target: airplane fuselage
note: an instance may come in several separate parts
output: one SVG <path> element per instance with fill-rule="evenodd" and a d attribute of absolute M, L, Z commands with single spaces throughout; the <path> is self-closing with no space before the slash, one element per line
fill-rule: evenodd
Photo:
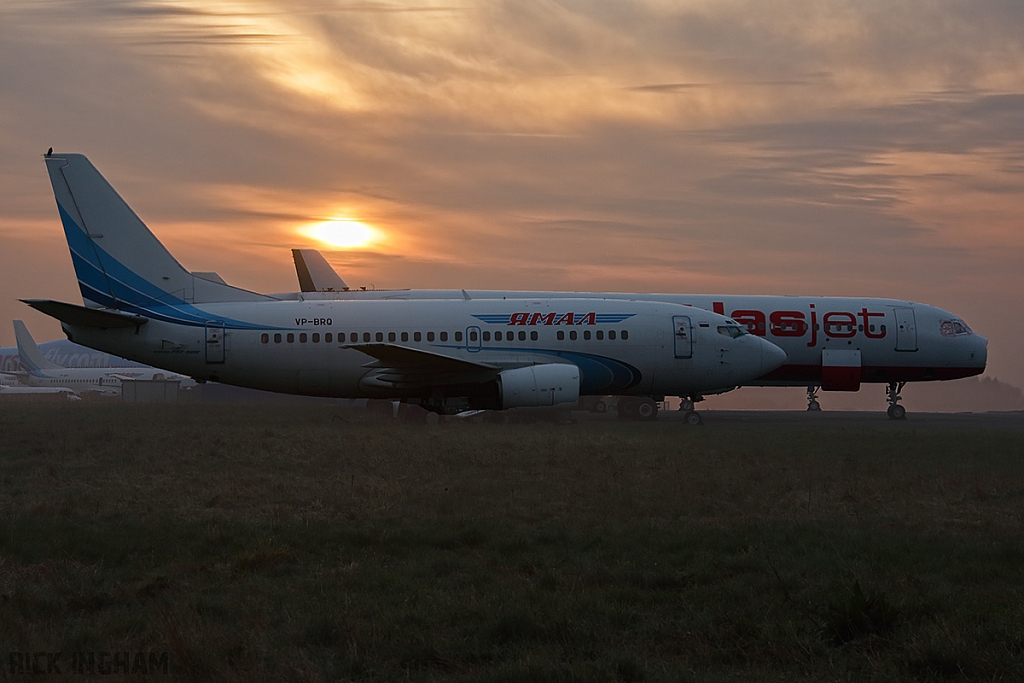
<path fill-rule="evenodd" d="M 782 351 L 715 313 L 669 303 L 569 299 L 496 300 L 244 302 L 202 304 L 209 321 L 206 325 L 175 323 L 176 310 L 151 309 L 149 322 L 134 328 L 104 329 L 63 325 L 75 342 L 202 379 L 280 392 L 352 398 L 364 397 L 401 398 L 459 392 L 459 387 L 483 385 L 503 370 L 550 364 L 571 364 L 579 368 L 579 394 L 676 395 L 726 388 L 749 381 L 782 364 Z M 402 348 L 465 362 L 465 366 L 445 367 L 432 377 L 430 367 L 403 371 Z"/>
<path fill-rule="evenodd" d="M 730 317 L 746 327 L 751 334 L 767 339 L 787 352 L 785 365 L 745 384 L 754 386 L 823 385 L 827 389 L 853 390 L 862 383 L 883 383 L 955 379 L 983 373 L 987 359 L 987 339 L 972 332 L 956 315 L 935 307 L 910 301 L 876 298 L 614 293 L 538 292 L 508 290 L 468 290 L 465 294 L 475 299 L 586 298 L 664 302 L 713 311 Z M 298 294 L 307 301 L 329 299 L 351 300 L 463 298 L 463 290 L 352 290 L 341 292 Z M 858 372 L 830 370 L 844 365 L 829 365 L 857 361 Z M 859 352 L 859 358 L 843 360 L 844 352 Z"/>

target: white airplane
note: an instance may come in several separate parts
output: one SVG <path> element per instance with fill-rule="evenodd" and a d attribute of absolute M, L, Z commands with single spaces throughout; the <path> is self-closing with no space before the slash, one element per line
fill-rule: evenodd
<path fill-rule="evenodd" d="M 540 292 L 488 290 L 392 290 L 335 289 L 331 275 L 322 275 L 326 269 L 341 281 L 322 255 L 312 249 L 303 249 L 302 256 L 307 271 L 298 273 L 301 292 L 292 295 L 303 300 L 455 299 L 467 296 L 477 299 L 508 299 L 541 298 L 552 300 L 560 297 L 641 300 L 680 304 L 725 314 L 745 326 L 751 334 L 769 339 L 788 354 L 785 365 L 743 384 L 754 386 L 806 386 L 808 393 L 808 411 L 821 410 L 816 391 L 858 391 L 862 383 L 886 384 L 889 418 L 904 419 L 906 412 L 899 395 L 907 382 L 949 380 L 982 374 L 987 362 L 987 339 L 974 333 L 959 316 L 929 305 L 901 300 L 870 298 L 615 293 Z M 682 396 L 681 410 L 689 410 L 704 397 L 699 393 Z"/>
<path fill-rule="evenodd" d="M 64 387 L 33 387 L 23 384 L 15 374 L 4 373 L 0 373 L 0 397 L 5 398 L 27 395 L 47 395 L 62 394 L 69 400 L 80 400 L 76 393 L 72 389 Z"/>
<path fill-rule="evenodd" d="M 283 300 L 229 286 L 213 273 L 189 273 L 171 255 L 85 157 L 75 154 L 47 154 L 45 159 L 85 306 L 46 300 L 25 300 L 29 305 L 60 320 L 65 333 L 77 343 L 202 379 L 273 391 L 333 397 L 402 399 L 441 413 L 575 402 L 580 395 L 616 393 L 644 397 L 710 392 L 748 382 L 781 366 L 786 358 L 782 350 L 720 314 L 669 303 L 588 298 L 534 298 L 516 301 L 461 299 L 402 301 Z M 647 399 L 645 417 L 653 417 L 657 404 Z"/>
<path fill-rule="evenodd" d="M 154 380 L 158 379 L 179 380 L 183 389 L 196 386 L 196 381 L 182 375 L 155 368 L 66 368 L 45 359 L 22 320 L 13 321 L 20 359 L 24 372 L 15 374 L 24 385 L 37 388 L 56 387 L 66 387 L 74 390 L 76 394 L 91 393 L 102 395 L 119 396 L 121 392 L 121 385 L 124 380 Z"/>
<path fill-rule="evenodd" d="M 9 385 L 3 382 L 0 386 L 0 400 L 8 399 L 23 396 L 59 395 L 64 397 L 68 401 L 78 401 L 82 399 L 71 389 L 66 387 L 31 387 L 23 385 Z"/>
<path fill-rule="evenodd" d="M 61 338 L 37 344 L 44 358 L 64 367 L 90 367 L 119 368 L 140 367 L 141 364 L 75 344 L 65 338 Z M 0 347 L 0 372 L 13 372 L 22 370 L 17 345 L 8 347 Z"/>

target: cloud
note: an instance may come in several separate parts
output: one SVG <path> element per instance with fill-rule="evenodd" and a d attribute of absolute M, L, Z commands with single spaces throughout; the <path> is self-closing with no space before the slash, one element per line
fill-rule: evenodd
<path fill-rule="evenodd" d="M 586 289 L 863 294 L 916 298 L 955 308 L 982 331 L 1012 338 L 1024 331 L 1001 320 L 1022 286 L 1019 201 L 1024 177 L 1024 5 L 1009 1 L 819 3 L 808 0 L 643 2 L 290 3 L 119 0 L 96 3 L 5 2 L 0 20 L 0 237 L 40 271 L 67 269 L 66 256 L 39 156 L 47 148 L 85 152 L 176 255 L 192 270 L 217 270 L 230 282 L 269 292 L 295 288 L 289 247 L 316 246 L 295 232 L 304 224 L 342 214 L 372 224 L 390 237 L 380 251 L 330 255 L 351 283 L 387 286 Z M 1024 383 L 1024 362 L 993 353 L 993 366 L 1017 383 Z M 6 279 L 0 314 L 13 314 L 16 282 Z M 78 296 L 67 273 L 56 279 L 68 300 Z"/>

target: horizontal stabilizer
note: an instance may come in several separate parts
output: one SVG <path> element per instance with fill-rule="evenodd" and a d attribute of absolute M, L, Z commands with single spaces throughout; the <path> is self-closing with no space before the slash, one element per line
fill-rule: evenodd
<path fill-rule="evenodd" d="M 104 329 L 135 327 L 147 323 L 149 319 L 144 316 L 85 307 L 57 301 L 38 299 L 27 299 L 21 301 L 36 309 L 69 325 L 84 327 L 94 327 Z"/>

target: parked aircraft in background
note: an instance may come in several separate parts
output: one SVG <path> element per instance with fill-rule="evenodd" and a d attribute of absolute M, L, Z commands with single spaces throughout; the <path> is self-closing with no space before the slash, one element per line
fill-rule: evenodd
<path fill-rule="evenodd" d="M 31 398 L 60 396 L 69 401 L 78 401 L 82 399 L 71 389 L 66 387 L 33 387 L 22 385 L 9 386 L 5 384 L 0 386 L 0 400 L 15 398 L 21 399 L 25 397 L 33 397 Z"/>
<path fill-rule="evenodd" d="M 127 379 L 144 380 L 167 379 L 180 381 L 182 389 L 195 386 L 195 381 L 182 375 L 155 368 L 66 368 L 49 361 L 44 358 L 22 320 L 15 320 L 13 324 L 23 371 L 14 375 L 25 385 L 33 388 L 66 387 L 72 389 L 78 394 L 87 393 L 116 396 L 120 395 L 122 381 Z"/>
<path fill-rule="evenodd" d="M 293 258 L 301 291 L 306 292 L 339 292 L 348 291 L 349 287 L 330 265 L 317 249 L 292 249 Z"/>
<path fill-rule="evenodd" d="M 64 338 L 43 342 L 38 344 L 41 353 L 45 359 L 65 367 L 93 367 L 100 368 L 115 367 L 120 368 L 145 367 L 138 363 L 76 344 Z M 16 345 L 11 347 L 0 347 L 0 372 L 14 372 L 23 370 Z"/>
<path fill-rule="evenodd" d="M 67 400 L 79 400 L 78 396 L 72 389 L 64 387 L 33 387 L 23 384 L 15 374 L 0 373 L 0 399 L 27 396 L 51 396 L 57 394 L 63 395 Z"/>
<path fill-rule="evenodd" d="M 743 384 L 754 386 L 806 386 L 808 390 L 808 410 L 821 410 L 816 391 L 858 391 L 862 383 L 878 383 L 887 385 L 888 416 L 895 419 L 905 418 L 905 408 L 899 404 L 900 393 L 907 382 L 957 379 L 983 373 L 987 359 L 987 339 L 974 333 L 960 317 L 936 307 L 908 301 L 872 298 L 610 293 L 541 292 L 490 290 L 396 290 L 330 289 L 337 275 L 317 250 L 303 249 L 304 262 L 323 264 L 304 273 L 297 270 L 301 291 L 296 296 L 306 301 L 339 300 L 377 300 L 456 299 L 468 296 L 474 299 L 509 299 L 540 298 L 554 300 L 560 297 L 640 300 L 678 304 L 714 311 L 738 321 L 753 335 L 771 340 L 788 354 L 785 365 Z M 683 395 L 683 410 L 691 410 L 701 394 Z"/>
<path fill-rule="evenodd" d="M 533 298 L 515 301 L 462 299 L 401 301 L 282 300 L 229 286 L 213 273 L 189 273 L 178 263 L 83 155 L 46 155 L 46 162 L 85 306 L 45 300 L 25 300 L 29 305 L 60 320 L 69 338 L 82 344 L 202 379 L 282 392 L 352 398 L 371 397 L 403 399 L 443 413 L 575 402 L 581 394 L 617 394 L 644 397 L 710 392 L 747 382 L 782 366 L 786 356 L 779 348 L 718 313 L 668 303 L 590 298 Z M 648 399 L 637 403 L 639 412 L 652 418 L 657 405 Z"/>

